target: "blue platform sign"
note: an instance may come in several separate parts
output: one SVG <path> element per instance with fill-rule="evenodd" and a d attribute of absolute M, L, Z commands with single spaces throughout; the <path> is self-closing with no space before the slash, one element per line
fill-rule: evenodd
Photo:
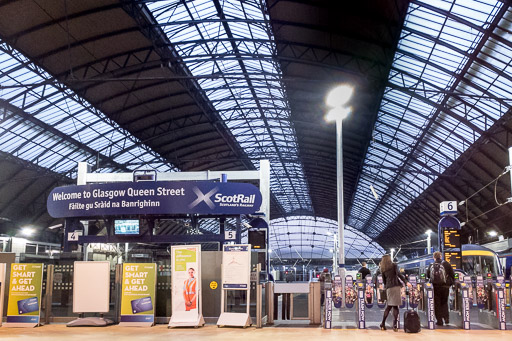
<path fill-rule="evenodd" d="M 159 182 L 129 182 L 67 186 L 54 188 L 48 197 L 47 206 L 49 214 L 55 218 L 103 216 L 140 215 L 181 214 L 249 214 L 257 212 L 260 208 L 262 200 L 261 194 L 258 188 L 251 184 L 239 183 L 227 183 L 203 181 L 161 181 Z"/>

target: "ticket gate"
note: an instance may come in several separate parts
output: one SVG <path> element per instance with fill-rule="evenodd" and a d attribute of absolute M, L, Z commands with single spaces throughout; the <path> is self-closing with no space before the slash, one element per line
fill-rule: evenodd
<path fill-rule="evenodd" d="M 495 329 L 506 330 L 506 306 L 505 283 L 501 275 L 495 280 L 490 277 L 484 280 L 482 276 L 478 276 L 474 278 L 460 274 L 460 278 L 456 278 L 456 282 L 450 289 L 449 315 L 451 328 L 472 329 Z M 418 309 L 422 322 L 423 328 L 436 329 L 433 302 L 430 298 L 433 294 L 433 289 L 431 283 L 421 283 L 422 299 Z"/>
<path fill-rule="evenodd" d="M 451 289 L 451 298 L 449 303 L 450 315 L 450 324 L 447 328 L 474 329 L 496 329 L 505 330 L 507 326 L 506 301 L 511 295 L 506 293 L 506 284 L 502 275 L 493 280 L 490 276 L 484 280 L 481 276 L 473 278 L 461 275 Z M 359 279 L 354 283 L 351 276 L 346 277 L 344 287 L 343 304 L 339 304 L 337 308 L 330 305 L 333 296 L 338 296 L 338 293 L 329 293 L 326 303 L 330 304 L 324 307 L 323 314 L 323 328 L 350 328 L 355 329 L 378 328 L 383 314 L 383 304 L 378 298 L 379 283 L 378 279 L 374 288 L 372 281 L 363 281 Z M 429 329 L 437 329 L 436 324 L 434 302 L 434 289 L 432 284 L 425 281 L 424 277 L 418 279 L 414 276 L 409 276 L 411 287 L 406 291 L 407 297 L 406 302 L 400 311 L 399 318 L 403 315 L 404 309 L 415 308 L 419 313 L 422 328 Z M 391 313 L 386 324 L 391 325 L 392 318 Z"/>

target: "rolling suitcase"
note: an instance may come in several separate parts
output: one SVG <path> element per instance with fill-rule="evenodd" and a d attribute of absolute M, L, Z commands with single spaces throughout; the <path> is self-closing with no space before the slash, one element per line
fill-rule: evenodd
<path fill-rule="evenodd" d="M 419 316 L 416 311 L 412 310 L 407 310 L 404 314 L 404 331 L 407 333 L 416 333 L 420 332 L 421 328 L 421 326 Z"/>

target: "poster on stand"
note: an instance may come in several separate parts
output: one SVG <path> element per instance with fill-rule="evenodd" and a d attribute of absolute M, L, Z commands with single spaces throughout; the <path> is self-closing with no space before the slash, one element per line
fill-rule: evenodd
<path fill-rule="evenodd" d="M 6 327 L 34 327 L 39 325 L 41 305 L 43 264 L 37 263 L 32 264 L 12 263 L 11 268 L 7 317 Z"/>
<path fill-rule="evenodd" d="M 154 324 L 155 304 L 156 263 L 123 263 L 122 291 L 121 306 L 121 321 L 120 325 L 133 326 L 150 326 Z"/>
<path fill-rule="evenodd" d="M 223 280 L 223 289 L 248 289 L 250 284 L 251 247 L 250 244 L 242 244 L 238 245 L 224 245 L 223 248 L 222 272 Z"/>
<path fill-rule="evenodd" d="M 182 246 L 171 246 L 171 262 L 172 270 L 171 274 L 172 282 L 172 314 L 170 324 L 171 327 L 176 326 L 190 326 L 203 325 L 197 321 L 202 320 L 201 301 L 201 268 L 200 264 L 201 252 L 201 245 L 184 245 Z"/>
<path fill-rule="evenodd" d="M 248 327 L 253 323 L 250 314 L 250 292 L 251 258 L 251 244 L 232 244 L 223 246 L 222 263 L 222 285 L 221 308 L 221 313 L 217 322 L 217 326 L 231 326 Z M 241 306 L 245 305 L 245 313 L 239 312 L 226 312 L 225 299 L 227 292 L 233 290 L 246 291 L 245 302 L 240 302 Z"/>

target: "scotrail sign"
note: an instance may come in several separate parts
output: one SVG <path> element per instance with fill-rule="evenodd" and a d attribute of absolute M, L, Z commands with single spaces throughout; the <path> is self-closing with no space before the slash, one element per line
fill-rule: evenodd
<path fill-rule="evenodd" d="M 170 181 L 166 182 L 136 182 L 96 184 L 57 187 L 50 193 L 47 203 L 47 208 L 50 215 L 55 218 L 98 216 L 179 214 L 249 214 L 257 212 L 261 206 L 262 196 L 258 189 L 254 185 L 242 183 L 229 183 L 198 181 Z"/>

